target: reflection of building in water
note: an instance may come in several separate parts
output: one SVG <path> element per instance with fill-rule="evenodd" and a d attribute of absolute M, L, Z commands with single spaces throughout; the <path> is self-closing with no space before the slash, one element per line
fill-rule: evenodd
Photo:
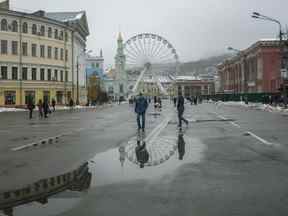
<path fill-rule="evenodd" d="M 48 203 L 48 197 L 66 190 L 77 191 L 83 191 L 87 190 L 90 186 L 91 181 L 92 177 L 91 173 L 89 172 L 88 163 L 85 163 L 75 170 L 53 177 L 43 179 L 21 188 L 0 193 L 0 208 L 6 215 L 11 216 L 13 215 L 13 208 L 17 206 L 25 204 L 36 201 L 42 204 Z"/>

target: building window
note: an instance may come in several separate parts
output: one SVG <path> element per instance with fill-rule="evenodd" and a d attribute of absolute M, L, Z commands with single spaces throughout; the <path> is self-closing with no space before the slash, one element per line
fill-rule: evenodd
<path fill-rule="evenodd" d="M 54 79 L 52 80 L 57 81 L 58 81 L 58 70 L 54 70 Z"/>
<path fill-rule="evenodd" d="M 65 82 L 68 82 L 68 71 L 65 71 Z"/>
<path fill-rule="evenodd" d="M 60 81 L 63 82 L 63 78 L 64 78 L 63 74 L 63 70 L 61 70 L 60 73 Z"/>
<path fill-rule="evenodd" d="M 8 54 L 8 50 L 7 45 L 8 47 L 8 41 L 6 40 L 1 40 L 1 54 Z"/>
<path fill-rule="evenodd" d="M 1 79 L 8 79 L 8 67 L 6 66 L 1 66 Z"/>
<path fill-rule="evenodd" d="M 47 72 L 47 77 L 48 81 L 51 81 L 51 69 L 48 69 Z"/>
<path fill-rule="evenodd" d="M 14 20 L 12 23 L 12 32 L 18 32 L 18 25 L 17 21 Z"/>
<path fill-rule="evenodd" d="M 56 61 L 58 58 L 58 48 L 55 48 L 54 51 L 54 57 Z"/>
<path fill-rule="evenodd" d="M 63 60 L 64 58 L 64 49 L 61 48 L 60 53 L 60 59 Z"/>
<path fill-rule="evenodd" d="M 40 45 L 40 57 L 44 58 L 45 56 L 45 46 L 44 45 Z"/>
<path fill-rule="evenodd" d="M 65 50 L 65 61 L 68 61 L 68 50 Z"/>
<path fill-rule="evenodd" d="M 52 47 L 50 46 L 48 46 L 48 53 L 47 54 L 49 55 L 47 55 L 50 60 L 52 57 Z"/>
<path fill-rule="evenodd" d="M 32 44 L 31 50 L 32 52 L 32 57 L 37 57 L 37 45 L 36 44 Z"/>
<path fill-rule="evenodd" d="M 31 73 L 32 77 L 32 80 L 37 80 L 37 68 L 32 68 L 32 75 Z"/>
<path fill-rule="evenodd" d="M 7 20 L 6 19 L 2 19 L 1 22 L 1 30 L 4 31 L 8 31 L 8 27 Z"/>
<path fill-rule="evenodd" d="M 28 25 L 25 21 L 22 26 L 22 32 L 24 33 L 28 33 Z"/>
<path fill-rule="evenodd" d="M 57 39 L 58 39 L 58 29 L 55 29 L 54 34 L 54 38 Z"/>
<path fill-rule="evenodd" d="M 59 39 L 62 40 L 63 40 L 64 36 L 64 35 L 63 31 L 60 31 L 60 34 Z"/>
<path fill-rule="evenodd" d="M 68 39 L 68 34 L 69 33 L 65 32 L 65 40 L 67 43 Z"/>
<path fill-rule="evenodd" d="M 4 93 L 5 101 L 5 105 L 15 105 L 16 103 L 16 91 L 5 91 Z"/>
<path fill-rule="evenodd" d="M 96 63 L 96 68 L 99 68 L 99 63 Z"/>
<path fill-rule="evenodd" d="M 27 42 L 23 42 L 22 45 L 22 52 L 23 56 L 28 56 L 28 43 Z"/>
<path fill-rule="evenodd" d="M 27 80 L 28 78 L 28 68 L 27 67 L 23 67 L 22 70 L 22 80 Z"/>
<path fill-rule="evenodd" d="M 13 55 L 17 55 L 18 53 L 18 42 L 16 41 L 12 41 L 12 53 Z"/>
<path fill-rule="evenodd" d="M 40 70 L 40 80 L 43 81 L 45 80 L 45 70 L 46 69 L 42 68 Z"/>
<path fill-rule="evenodd" d="M 12 80 L 17 80 L 18 78 L 18 67 L 12 67 Z"/>
<path fill-rule="evenodd" d="M 52 28 L 50 26 L 48 29 L 48 37 L 51 38 L 52 36 Z"/>
<path fill-rule="evenodd" d="M 45 26 L 42 25 L 40 28 L 40 34 L 41 36 L 45 36 Z"/>
<path fill-rule="evenodd" d="M 38 25 L 34 24 L 32 26 L 32 33 L 33 35 L 37 35 L 37 26 Z"/>

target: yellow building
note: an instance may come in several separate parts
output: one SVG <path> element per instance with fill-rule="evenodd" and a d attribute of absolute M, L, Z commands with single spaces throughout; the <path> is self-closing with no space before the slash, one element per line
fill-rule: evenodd
<path fill-rule="evenodd" d="M 40 100 L 48 100 L 50 103 L 53 98 L 59 104 L 67 103 L 70 98 L 77 100 L 77 95 L 83 90 L 83 85 L 79 77 L 83 77 L 83 72 L 77 72 L 78 79 L 76 79 L 76 59 L 80 55 L 74 51 L 82 49 L 76 44 L 81 44 L 74 39 L 77 38 L 85 43 L 81 46 L 85 48 L 86 37 L 89 33 L 88 28 L 84 32 L 79 32 L 75 31 L 76 27 L 72 25 L 67 19 L 64 23 L 65 13 L 62 14 L 62 20 L 53 17 L 56 13 L 47 13 L 43 11 L 38 11 L 31 14 L 9 10 L 7 7 L 0 9 L 0 106 L 25 106 L 28 97 L 32 97 L 36 103 Z M 79 23 L 86 21 L 85 13 L 81 12 L 82 13 L 79 17 Z M 69 13 L 70 17 L 75 16 L 80 13 Z"/>

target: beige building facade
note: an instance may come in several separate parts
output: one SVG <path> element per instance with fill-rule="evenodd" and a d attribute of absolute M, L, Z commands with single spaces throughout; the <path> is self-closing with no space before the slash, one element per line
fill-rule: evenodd
<path fill-rule="evenodd" d="M 48 100 L 50 103 L 52 99 L 56 100 L 57 104 L 66 104 L 72 98 L 75 102 L 77 99 L 77 93 L 82 92 L 85 85 L 79 77 L 84 75 L 85 81 L 85 71 L 77 71 L 75 58 L 75 39 L 79 34 L 74 26 L 70 25 L 69 21 L 65 22 L 51 18 L 44 11 L 40 11 L 30 14 L 14 11 L 7 9 L 0 9 L 0 106 L 26 106 L 28 99 L 32 97 L 35 103 L 41 100 Z M 85 47 L 85 33 L 82 46 Z M 76 71 L 79 79 L 75 78 Z"/>

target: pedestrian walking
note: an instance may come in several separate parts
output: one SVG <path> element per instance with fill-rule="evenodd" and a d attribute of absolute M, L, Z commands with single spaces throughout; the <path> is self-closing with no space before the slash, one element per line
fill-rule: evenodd
<path fill-rule="evenodd" d="M 41 99 L 38 101 L 37 108 L 38 106 L 39 117 L 42 118 L 43 118 L 43 103 Z"/>
<path fill-rule="evenodd" d="M 32 119 L 33 111 L 35 107 L 34 102 L 32 98 L 33 97 L 29 97 L 27 105 L 27 109 L 29 110 L 29 119 Z"/>
<path fill-rule="evenodd" d="M 54 98 L 53 98 L 51 102 L 53 110 L 54 113 L 56 111 L 55 106 L 56 106 L 56 102 Z"/>
<path fill-rule="evenodd" d="M 50 110 L 48 100 L 44 100 L 43 104 L 44 118 L 48 118 L 48 114 Z"/>
<path fill-rule="evenodd" d="M 183 116 L 185 107 L 184 109 L 184 97 L 183 97 L 181 92 L 178 93 L 177 106 L 178 116 L 179 124 L 178 124 L 180 131 L 182 128 L 182 121 L 184 121 L 188 127 L 188 120 L 186 120 Z"/>
<path fill-rule="evenodd" d="M 69 103 L 70 111 L 72 111 L 74 106 L 74 102 L 72 98 L 70 98 Z"/>
<path fill-rule="evenodd" d="M 176 107 L 177 103 L 177 98 L 175 96 L 173 99 L 174 107 Z"/>
<path fill-rule="evenodd" d="M 148 105 L 148 103 L 145 97 L 143 97 L 142 93 L 140 93 L 136 100 L 135 107 L 135 113 L 137 113 L 137 120 L 138 130 L 142 129 L 143 133 L 145 130 L 145 116 Z M 142 123 L 141 125 L 140 121 L 140 117 L 141 117 Z"/>

